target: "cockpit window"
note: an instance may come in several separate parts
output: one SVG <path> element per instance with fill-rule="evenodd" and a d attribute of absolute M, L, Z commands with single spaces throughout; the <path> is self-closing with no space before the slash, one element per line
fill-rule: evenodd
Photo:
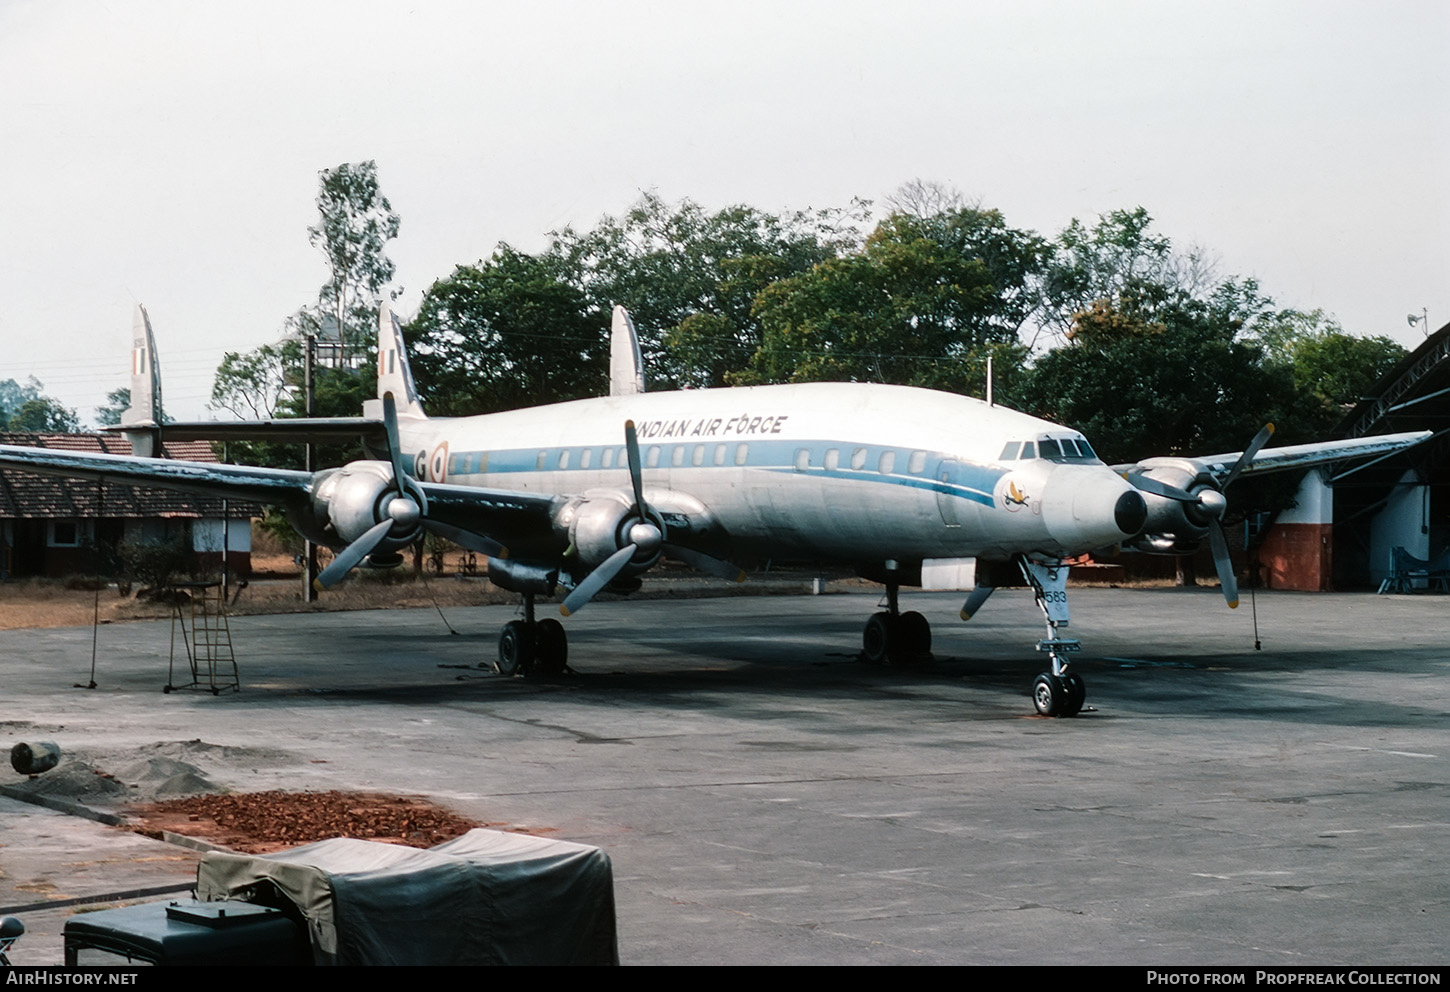
<path fill-rule="evenodd" d="M 1057 462 L 1097 462 L 1096 454 L 1086 440 L 1081 438 L 1039 438 L 1039 446 L 1042 457 Z"/>
<path fill-rule="evenodd" d="M 1062 438 L 1040 437 L 1034 441 L 1012 441 L 1005 443 L 998 461 L 1031 460 L 1039 457 L 1056 462 L 1089 462 L 1100 463 L 1095 452 L 1084 438 Z"/>

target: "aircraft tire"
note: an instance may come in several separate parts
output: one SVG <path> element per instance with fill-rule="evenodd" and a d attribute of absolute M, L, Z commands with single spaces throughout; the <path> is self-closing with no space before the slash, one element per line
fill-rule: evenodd
<path fill-rule="evenodd" d="M 501 631 L 496 668 L 500 675 L 511 676 L 532 668 L 534 643 L 527 624 L 523 621 L 516 620 L 506 623 Z"/>
<path fill-rule="evenodd" d="M 1064 706 L 1060 715 L 1067 717 L 1074 716 L 1080 713 L 1085 702 L 1086 691 L 1084 680 L 1074 672 L 1062 677 L 1065 693 Z"/>
<path fill-rule="evenodd" d="M 1042 673 L 1035 678 L 1032 693 L 1034 704 L 1040 715 L 1051 717 L 1063 716 L 1067 695 L 1060 678 L 1049 673 Z"/>
<path fill-rule="evenodd" d="M 863 657 L 869 663 L 879 665 L 886 664 L 891 656 L 893 643 L 897 640 L 897 618 L 886 612 L 878 612 L 868 619 L 863 632 Z"/>
<path fill-rule="evenodd" d="M 897 633 L 901 646 L 902 657 L 897 663 L 903 661 L 914 661 L 927 658 L 931 652 L 932 635 L 929 623 L 921 613 L 913 611 L 900 614 L 897 624 Z"/>
<path fill-rule="evenodd" d="M 551 617 L 547 617 L 537 622 L 535 629 L 534 649 L 536 672 L 546 677 L 555 677 L 563 674 L 567 666 L 567 636 L 563 625 L 557 620 Z"/>

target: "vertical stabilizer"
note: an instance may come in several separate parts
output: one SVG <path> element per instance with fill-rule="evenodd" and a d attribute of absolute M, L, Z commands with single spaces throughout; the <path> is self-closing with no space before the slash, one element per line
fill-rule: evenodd
<path fill-rule="evenodd" d="M 635 327 L 627 310 L 623 306 L 615 305 L 613 312 L 611 334 L 610 395 L 614 396 L 639 394 L 645 392 L 642 356 Z"/>
<path fill-rule="evenodd" d="M 399 321 L 385 301 L 380 308 L 378 334 L 378 374 L 377 378 L 378 400 L 391 391 L 399 416 L 425 417 L 424 411 L 420 403 L 409 365 Z"/>
<path fill-rule="evenodd" d="M 130 407 L 123 413 L 120 423 L 121 428 L 137 428 L 124 431 L 135 455 L 149 457 L 160 455 L 160 426 L 163 421 L 160 374 L 152 328 L 144 306 L 137 304 L 133 321 L 131 363 Z"/>

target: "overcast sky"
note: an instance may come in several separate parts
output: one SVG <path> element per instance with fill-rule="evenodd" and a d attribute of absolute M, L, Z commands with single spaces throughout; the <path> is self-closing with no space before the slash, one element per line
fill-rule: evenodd
<path fill-rule="evenodd" d="M 32 376 L 88 421 L 107 391 L 127 384 L 129 331 L 134 303 L 146 304 L 157 333 L 169 413 L 201 418 L 220 354 L 275 340 L 287 315 L 314 297 L 326 270 L 307 238 L 320 169 L 371 158 L 403 227 L 391 250 L 407 316 L 431 281 L 490 254 L 499 240 L 536 251 L 550 229 L 624 211 L 643 189 L 716 208 L 740 201 L 768 210 L 845 205 L 854 195 L 878 201 L 915 176 L 950 183 L 1018 225 L 1052 236 L 1072 219 L 1142 204 L 1177 246 L 1199 245 L 1220 260 L 1220 274 L 1253 275 L 1281 305 L 1330 310 L 1354 333 L 1391 335 L 1412 348 L 1423 336 L 1404 319 L 1426 307 L 1435 328 L 1450 320 L 1450 12 L 1447 2 L 796 2 L 269 3 L 0 0 L 0 379 Z"/>

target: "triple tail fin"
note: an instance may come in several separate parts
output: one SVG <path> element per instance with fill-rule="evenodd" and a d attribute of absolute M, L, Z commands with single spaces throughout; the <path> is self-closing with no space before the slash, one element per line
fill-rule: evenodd
<path fill-rule="evenodd" d="M 614 396 L 642 394 L 645 390 L 642 355 L 635 326 L 629 313 L 623 306 L 617 305 L 613 308 L 611 334 L 610 395 Z"/>
<path fill-rule="evenodd" d="M 163 421 L 161 397 L 161 380 L 153 332 L 145 306 L 137 303 L 133 322 L 131 364 L 130 407 L 125 410 L 118 425 L 132 446 L 133 454 L 144 457 L 153 457 L 161 454 L 160 428 Z"/>
<path fill-rule="evenodd" d="M 377 389 L 379 407 L 385 394 L 392 393 L 399 417 L 426 418 L 413 380 L 403 339 L 400 323 L 386 301 L 380 306 L 378 332 L 378 362 Z"/>

